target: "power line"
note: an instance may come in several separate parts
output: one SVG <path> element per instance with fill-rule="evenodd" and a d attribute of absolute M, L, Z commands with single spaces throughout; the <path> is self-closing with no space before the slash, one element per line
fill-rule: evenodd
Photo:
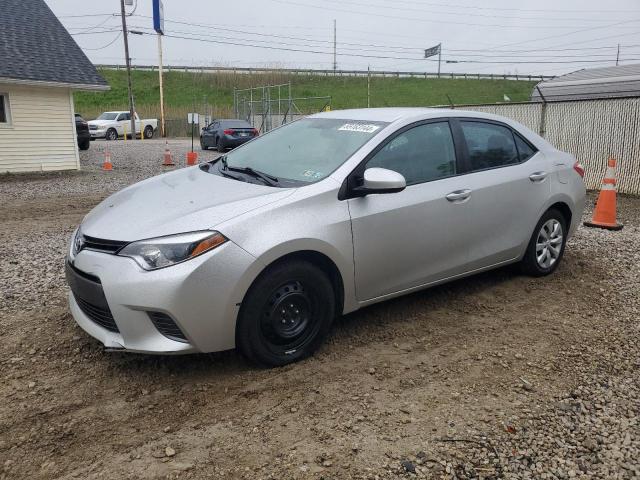
<path fill-rule="evenodd" d="M 395 0 L 395 3 L 415 4 L 419 5 L 440 6 L 456 8 L 481 10 L 500 11 L 508 11 L 531 12 L 547 13 L 551 12 L 558 13 L 575 13 L 575 10 L 551 9 L 528 9 L 520 8 L 498 7 L 486 7 L 474 5 L 466 5 L 445 3 L 425 2 L 421 0 L 420 1 L 400 0 Z M 599 10 L 585 10 L 581 9 L 580 13 L 611 13 L 611 9 Z M 621 10 L 617 9 L 614 11 L 621 13 L 640 13 L 640 10 Z"/>
<path fill-rule="evenodd" d="M 91 17 L 112 16 L 118 16 L 117 14 L 109 13 L 106 13 L 102 14 L 92 14 L 74 15 L 58 16 L 59 20 L 61 18 L 84 18 Z"/>
<path fill-rule="evenodd" d="M 269 34 L 257 32 L 253 32 L 225 27 L 213 26 L 177 20 L 165 20 L 165 22 L 198 27 L 212 31 L 220 30 L 235 33 L 264 37 L 269 37 L 318 43 L 328 46 L 333 45 L 333 41 L 329 40 L 319 40 L 287 35 Z M 340 47 L 341 50 L 356 51 L 378 51 L 381 49 L 398 53 L 407 53 L 414 52 L 421 55 L 424 46 L 403 46 L 341 42 Z M 569 51 L 588 50 L 608 48 L 616 48 L 615 47 L 601 47 L 577 49 L 549 49 L 527 50 L 507 50 L 495 51 L 495 53 L 521 53 L 555 51 Z M 280 42 L 276 42 L 269 39 L 269 43 L 302 47 L 322 47 L 307 44 Z M 486 49 L 447 49 L 446 52 L 486 52 Z M 226 40 L 243 41 L 257 41 L 252 39 L 232 37 L 218 37 Z M 194 32 L 174 31 L 174 33 L 193 35 Z M 373 47 L 376 49 L 360 48 L 348 48 L 357 46 L 368 47 Z M 135 15 L 138 17 L 151 19 L 151 17 L 143 15 Z M 138 26 L 136 28 L 150 28 Z M 463 56 L 475 56 L 470 54 Z"/>
<path fill-rule="evenodd" d="M 571 59 L 576 58 L 595 58 L 600 57 L 611 58 L 609 54 L 600 53 L 581 55 L 574 54 L 570 55 L 548 55 L 544 53 L 535 55 L 519 55 L 515 54 L 495 55 L 467 53 L 461 53 L 454 58 L 469 57 L 492 58 L 529 58 L 534 59 L 537 57 L 562 59 L 567 58 Z M 282 42 L 270 40 L 260 46 L 273 46 L 282 45 L 303 48 L 323 48 L 320 46 L 300 43 Z M 344 54 L 344 52 L 372 52 L 387 53 L 381 52 L 377 49 L 340 47 L 340 54 Z M 217 39 L 239 42 L 248 42 L 254 40 L 245 38 L 221 36 L 216 36 Z M 197 35 L 192 32 L 176 30 L 172 30 L 167 33 L 193 36 Z M 416 60 L 422 60 L 422 48 L 415 47 L 411 49 L 416 51 Z M 131 28 L 142 30 L 152 30 L 151 27 L 132 25 Z M 395 52 L 398 53 L 409 53 L 407 52 Z M 329 48 L 330 44 L 325 47 Z"/>
<path fill-rule="evenodd" d="M 101 47 L 95 48 L 91 48 L 83 47 L 82 46 L 83 50 L 95 51 L 104 49 L 110 46 L 116 42 L 122 35 L 122 31 L 120 31 L 112 41 Z"/>
<path fill-rule="evenodd" d="M 83 32 L 88 32 L 97 28 L 101 27 L 110 20 L 111 20 L 111 17 L 106 17 L 106 18 L 97 24 L 91 27 L 86 28 L 80 27 L 75 27 L 77 28 L 81 28 L 79 29 Z"/>
<path fill-rule="evenodd" d="M 600 23 L 610 21 L 605 19 L 566 18 L 552 17 L 539 18 L 528 16 L 508 16 L 495 14 L 469 13 L 466 7 L 463 12 L 450 12 L 427 10 L 427 9 L 398 6 L 397 3 L 408 3 L 395 1 L 394 4 L 394 10 L 401 10 L 413 12 L 422 12 L 428 14 L 444 15 L 481 17 L 496 19 L 496 18 L 522 20 L 535 21 L 545 20 L 546 21 L 562 21 L 573 20 L 591 22 L 598 22 Z M 350 1 L 349 5 L 363 6 L 369 8 L 388 9 L 388 5 L 384 5 L 373 3 L 361 3 Z M 325 2 L 343 4 L 343 0 L 325 0 Z M 553 25 L 550 27 L 563 27 L 560 25 Z M 428 5 L 422 3 L 419 5 Z"/>
<path fill-rule="evenodd" d="M 328 51 L 310 50 L 299 48 L 279 47 L 268 45 L 260 45 L 249 43 L 242 43 L 223 40 L 218 40 L 208 39 L 192 36 L 176 35 L 170 32 L 165 32 L 165 37 L 179 39 L 196 41 L 215 44 L 231 45 L 245 47 L 284 51 L 307 53 L 316 54 L 329 55 L 333 52 Z M 602 60 L 582 60 L 578 61 L 566 60 L 556 61 L 552 60 L 546 61 L 497 61 L 475 60 L 466 60 L 444 59 L 451 63 L 504 64 L 546 64 L 561 63 L 566 64 L 579 62 L 582 63 L 587 63 L 595 62 L 602 63 Z M 383 55 L 373 55 L 350 53 L 338 53 L 336 55 L 363 58 L 371 58 L 384 59 L 425 61 L 424 59 L 409 57 L 399 57 Z M 632 58 L 626 61 L 635 61 L 640 59 Z M 436 62 L 437 60 L 426 59 L 426 61 Z M 143 33 L 150 34 L 148 31 Z"/>
<path fill-rule="evenodd" d="M 518 42 L 505 44 L 494 47 L 488 50 L 492 50 L 518 45 L 556 38 L 594 30 L 598 29 L 615 27 L 624 24 L 640 21 L 640 19 L 634 19 L 630 20 L 627 20 L 606 25 L 581 29 L 570 32 L 544 37 L 526 40 Z M 621 34 L 617 36 L 625 35 L 626 34 Z"/>
<path fill-rule="evenodd" d="M 81 32 L 71 33 L 69 34 L 73 36 L 80 35 L 90 35 L 108 33 L 119 31 L 119 29 L 112 29 L 99 31 L 89 32 Z"/>
<path fill-rule="evenodd" d="M 421 18 L 411 17 L 405 17 L 387 14 L 369 12 L 367 11 L 357 11 L 344 9 L 340 8 L 323 6 L 301 3 L 289 0 L 273 0 L 274 2 L 308 8 L 320 9 L 325 11 L 329 10 L 360 15 L 397 19 L 407 21 L 414 21 L 430 23 L 458 25 L 468 26 L 485 27 L 516 28 L 532 28 L 536 29 L 545 28 L 575 28 L 575 26 L 563 26 L 555 25 L 551 26 L 533 25 L 521 25 L 485 24 L 473 23 Z M 605 26 L 600 27 L 589 27 L 592 28 L 604 28 Z M 629 22 L 620 22 L 624 24 Z M 367 4 L 359 4 L 367 6 Z"/>

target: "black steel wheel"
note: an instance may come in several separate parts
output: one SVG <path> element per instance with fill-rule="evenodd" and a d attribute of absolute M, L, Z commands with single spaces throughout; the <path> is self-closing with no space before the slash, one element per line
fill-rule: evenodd
<path fill-rule="evenodd" d="M 153 138 L 154 132 L 154 128 L 149 125 L 145 127 L 143 133 L 145 139 L 149 139 Z"/>
<path fill-rule="evenodd" d="M 236 332 L 237 346 L 243 354 L 256 363 L 268 366 L 278 366 L 297 361 L 310 355 L 320 346 L 329 331 L 335 312 L 335 293 L 332 284 L 324 272 L 314 265 L 305 261 L 293 261 L 274 266 L 262 274 L 251 287 L 241 306 Z"/>

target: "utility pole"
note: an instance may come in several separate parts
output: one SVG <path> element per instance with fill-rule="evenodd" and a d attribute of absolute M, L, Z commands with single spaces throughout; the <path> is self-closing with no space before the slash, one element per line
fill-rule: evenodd
<path fill-rule="evenodd" d="M 337 34 L 336 21 L 334 18 L 333 23 L 333 34 L 334 32 L 333 39 L 333 69 L 335 75 L 337 68 Z"/>
<path fill-rule="evenodd" d="M 162 34 L 157 33 L 158 43 L 159 67 L 159 79 L 160 101 L 161 127 L 161 137 L 166 137 L 165 128 L 165 114 L 164 109 L 163 86 L 163 63 L 162 40 Z"/>
<path fill-rule="evenodd" d="M 370 108 L 370 77 L 371 79 L 370 72 L 370 65 L 368 65 L 367 76 L 367 108 Z"/>
<path fill-rule="evenodd" d="M 617 47 L 616 64 L 617 67 L 619 64 L 620 47 L 620 44 L 618 44 Z"/>
<path fill-rule="evenodd" d="M 130 114 L 131 130 L 132 140 L 136 140 L 135 118 L 134 103 L 131 78 L 131 69 L 129 52 L 128 41 L 128 35 L 126 21 L 125 4 L 125 0 L 121 0 L 121 7 L 122 27 L 124 42 L 126 64 L 127 70 L 128 90 Z"/>

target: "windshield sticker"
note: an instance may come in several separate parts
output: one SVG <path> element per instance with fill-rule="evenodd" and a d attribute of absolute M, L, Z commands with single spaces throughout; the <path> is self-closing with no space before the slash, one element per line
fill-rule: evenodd
<path fill-rule="evenodd" d="M 368 124 L 348 123 L 342 126 L 337 130 L 342 131 L 348 131 L 366 133 L 373 133 L 381 127 L 377 125 Z"/>
<path fill-rule="evenodd" d="M 322 176 L 324 175 L 320 172 L 316 172 L 312 170 L 307 170 L 302 173 L 302 176 L 309 178 L 313 178 L 316 179 L 324 177 Z"/>

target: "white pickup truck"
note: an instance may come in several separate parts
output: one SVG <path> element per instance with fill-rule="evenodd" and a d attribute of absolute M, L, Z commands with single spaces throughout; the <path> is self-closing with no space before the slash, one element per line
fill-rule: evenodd
<path fill-rule="evenodd" d="M 129 138 L 131 135 L 131 130 L 130 113 L 127 111 L 112 111 L 102 113 L 99 117 L 94 120 L 88 122 L 91 139 L 102 138 L 109 140 L 115 140 L 120 137 L 124 137 L 125 133 Z M 135 117 L 136 137 L 142 133 L 145 139 L 149 139 L 153 137 L 158 125 L 158 119 L 146 119 L 140 120 L 136 112 Z"/>

